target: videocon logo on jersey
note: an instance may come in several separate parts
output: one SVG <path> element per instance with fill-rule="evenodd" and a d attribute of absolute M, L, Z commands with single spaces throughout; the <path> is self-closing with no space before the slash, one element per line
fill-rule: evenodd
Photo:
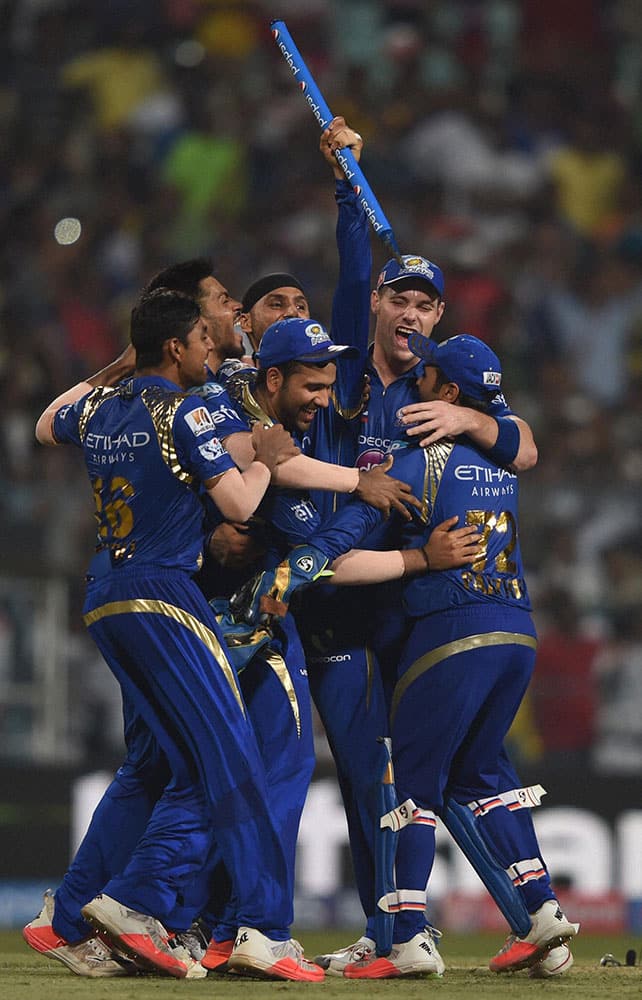
<path fill-rule="evenodd" d="M 382 463 L 386 454 L 383 449 L 375 448 L 368 448 L 368 449 L 360 453 L 355 464 L 357 468 L 366 471 Z"/>

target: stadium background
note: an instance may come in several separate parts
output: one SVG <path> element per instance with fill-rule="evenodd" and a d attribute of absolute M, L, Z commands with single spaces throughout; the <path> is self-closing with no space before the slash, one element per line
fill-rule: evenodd
<path fill-rule="evenodd" d="M 640 538 L 642 457 L 642 9 L 636 0 L 457 0 L 283 0 L 278 4 L 201 0 L 3 1 L 0 5 L 0 218 L 0 402 L 2 555 L 0 586 L 0 924 L 16 926 L 33 915 L 40 889 L 60 878 L 89 800 L 121 756 L 119 693 L 80 625 L 81 577 L 93 541 L 90 496 L 77 454 L 45 452 L 33 442 L 34 419 L 53 395 L 110 360 L 124 342 L 131 303 L 150 274 L 175 259 L 211 253 L 217 274 L 237 297 L 262 272 L 292 269 L 306 285 L 314 317 L 328 318 L 336 271 L 332 180 L 318 152 L 318 129 L 269 36 L 270 17 L 284 17 L 327 99 L 365 137 L 364 167 L 404 250 L 430 255 L 446 270 L 448 307 L 438 335 L 467 331 L 487 340 L 503 359 L 509 402 L 534 426 L 540 464 L 522 479 L 522 537 L 541 640 L 536 677 L 510 743 L 526 783 L 541 782 L 550 793 L 535 818 L 557 883 L 574 894 L 573 916 L 600 929 L 642 928 L 642 550 Z M 299 923 L 359 923 L 328 750 L 318 731 L 319 765 L 302 830 L 297 909 Z M 439 919 L 459 929 L 493 922 L 460 859 L 444 844 L 434 890 Z M 67 216 L 81 220 L 81 237 L 70 245 L 55 242 L 54 225 Z M 386 258 L 375 244 L 376 267 Z"/>

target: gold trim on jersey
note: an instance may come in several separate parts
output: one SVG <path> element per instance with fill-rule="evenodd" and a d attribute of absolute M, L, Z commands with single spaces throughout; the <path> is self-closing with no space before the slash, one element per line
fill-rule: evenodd
<path fill-rule="evenodd" d="M 99 408 L 107 399 L 113 396 L 117 389 L 110 387 L 97 387 L 86 397 L 78 423 L 78 428 L 80 440 L 84 444 L 88 424 Z"/>
<path fill-rule="evenodd" d="M 366 691 L 366 708 L 369 710 L 375 673 L 375 666 L 373 654 L 371 647 L 366 643 L 365 647 L 366 669 L 367 684 Z"/>
<path fill-rule="evenodd" d="M 300 739 L 302 730 L 300 712 L 297 696 L 292 679 L 285 662 L 281 655 L 270 649 L 263 656 L 276 675 L 286 694 L 296 723 L 297 735 Z"/>
<path fill-rule="evenodd" d="M 330 394 L 330 397 L 336 412 L 339 416 L 346 420 L 352 420 L 358 416 L 363 412 L 365 401 L 363 391 L 359 402 L 352 408 L 343 407 L 337 397 L 334 387 L 333 387 Z"/>
<path fill-rule="evenodd" d="M 393 721 L 401 699 L 413 682 L 431 668 L 446 659 L 459 653 L 478 648 L 513 644 L 526 646 L 533 649 L 537 649 L 537 641 L 535 637 L 526 634 L 498 631 L 464 637 L 445 644 L 430 651 L 415 661 L 396 684 L 393 696 L 390 716 Z"/>
<path fill-rule="evenodd" d="M 241 387 L 240 396 L 240 402 L 246 414 L 255 422 L 259 422 L 265 426 L 272 426 L 275 421 L 264 411 L 252 392 L 248 383 L 244 382 Z"/>
<path fill-rule="evenodd" d="M 182 467 L 178 459 L 174 437 L 174 430 L 173 425 L 177 410 L 187 397 L 184 393 L 173 392 L 154 386 L 142 390 L 141 398 L 151 418 L 157 437 L 162 459 L 176 478 L 189 485 L 193 483 L 195 477 Z"/>
<path fill-rule="evenodd" d="M 194 633 L 203 644 L 211 653 L 220 667 L 245 717 L 245 706 L 236 679 L 236 674 L 225 654 L 218 638 L 215 633 L 193 615 L 183 609 L 157 599 L 135 599 L 111 602 L 97 608 L 83 616 L 84 623 L 88 627 L 106 617 L 121 614 L 156 614 L 169 617 Z"/>
<path fill-rule="evenodd" d="M 424 449 L 425 470 L 422 499 L 421 519 L 426 523 L 430 520 L 445 467 L 455 445 L 455 441 L 442 440 Z"/>

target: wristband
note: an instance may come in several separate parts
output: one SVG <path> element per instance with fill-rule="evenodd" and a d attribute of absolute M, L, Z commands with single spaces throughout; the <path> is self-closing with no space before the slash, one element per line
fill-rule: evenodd
<path fill-rule="evenodd" d="M 520 430 L 518 424 L 509 417 L 500 417 L 495 419 L 498 426 L 498 435 L 495 444 L 485 452 L 489 458 L 501 466 L 507 467 L 512 463 L 518 454 L 520 443 Z"/>

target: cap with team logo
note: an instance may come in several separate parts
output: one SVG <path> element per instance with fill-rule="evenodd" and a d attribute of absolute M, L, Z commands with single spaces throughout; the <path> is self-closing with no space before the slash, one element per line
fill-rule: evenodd
<path fill-rule="evenodd" d="M 402 255 L 403 268 L 395 258 L 388 261 L 380 273 L 377 282 L 377 290 L 383 286 L 395 286 L 402 283 L 408 288 L 428 286 L 430 291 L 438 293 L 439 297 L 443 299 L 445 286 L 443 272 L 436 264 L 421 256 Z"/>
<path fill-rule="evenodd" d="M 303 363 L 320 364 L 335 360 L 342 355 L 355 357 L 359 354 L 356 348 L 348 345 L 338 345 L 333 342 L 322 324 L 311 319 L 285 318 L 269 326 L 263 334 L 256 357 L 258 367 L 263 369 L 295 361 Z"/>
<path fill-rule="evenodd" d="M 437 367 L 442 371 L 447 380 L 456 383 L 463 395 L 479 401 L 486 401 L 501 390 L 502 373 L 500 361 L 487 344 L 472 335 L 464 334 L 454 336 L 440 343 L 435 342 L 415 332 L 408 337 L 408 346 L 410 351 L 429 365 Z"/>

